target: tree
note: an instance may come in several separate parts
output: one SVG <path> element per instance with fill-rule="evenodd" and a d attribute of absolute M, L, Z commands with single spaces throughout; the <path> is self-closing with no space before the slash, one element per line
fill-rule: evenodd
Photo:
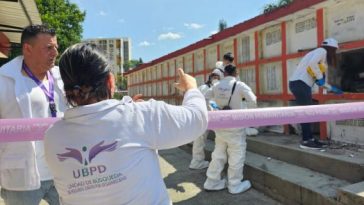
<path fill-rule="evenodd" d="M 292 3 L 295 0 L 280 0 L 276 3 L 271 3 L 264 6 L 263 11 L 264 15 L 266 13 L 268 13 L 279 8 L 286 6 Z"/>
<path fill-rule="evenodd" d="M 125 63 L 124 62 L 123 68 L 124 66 L 124 72 L 126 72 L 133 68 L 137 67 L 138 65 L 142 64 L 142 60 L 141 58 L 138 60 L 131 60 Z"/>
<path fill-rule="evenodd" d="M 281 0 L 278 2 L 278 6 L 281 7 L 286 6 L 294 1 L 292 0 Z"/>
<path fill-rule="evenodd" d="M 118 73 L 116 77 L 116 85 L 119 91 L 120 90 L 126 90 L 127 88 L 127 80 L 124 76 L 123 77 L 121 73 Z"/>
<path fill-rule="evenodd" d="M 227 28 L 227 23 L 224 19 L 220 19 L 219 22 L 219 32 L 221 32 L 223 30 Z"/>
<path fill-rule="evenodd" d="M 270 4 L 268 4 L 264 6 L 263 11 L 264 14 L 268 13 L 278 8 L 276 4 L 272 3 Z"/>
<path fill-rule="evenodd" d="M 59 53 L 63 53 L 64 50 L 71 45 L 80 42 L 82 38 L 83 29 L 81 24 L 82 24 L 85 18 L 86 13 L 81 11 L 76 4 L 72 3 L 68 0 L 35 0 L 43 23 L 48 24 L 48 26 L 55 29 L 56 31 L 59 48 L 58 49 Z"/>

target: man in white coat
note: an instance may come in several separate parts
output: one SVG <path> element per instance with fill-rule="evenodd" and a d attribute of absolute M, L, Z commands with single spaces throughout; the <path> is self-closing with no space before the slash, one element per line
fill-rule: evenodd
<path fill-rule="evenodd" d="M 216 137 L 215 140 L 215 148 L 212 154 L 212 159 L 207 171 L 207 178 L 204 184 L 204 190 L 211 191 L 221 190 L 226 188 L 226 180 L 221 178 L 221 174 L 227 161 L 229 166 L 227 173 L 228 177 L 227 184 L 228 191 L 232 194 L 236 194 L 241 193 L 249 189 L 252 186 L 248 180 L 243 181 L 243 172 L 246 150 L 246 138 L 244 128 L 238 129 L 223 129 L 215 130 Z M 221 109 L 242 109 L 242 98 L 244 98 L 251 103 L 256 104 L 256 97 L 249 86 L 242 82 L 236 80 L 237 73 L 236 68 L 232 63 L 224 67 L 225 77 L 211 88 L 205 95 L 207 101 L 208 100 L 213 99 Z"/>
<path fill-rule="evenodd" d="M 55 61 L 58 54 L 57 47 L 57 39 L 54 30 L 48 28 L 42 25 L 32 25 L 25 28 L 22 34 L 21 39 L 22 51 L 23 55 L 16 58 L 4 65 L 0 69 L 0 119 L 17 118 L 29 118 L 62 117 L 63 112 L 66 108 L 66 103 L 63 92 L 63 86 L 58 69 L 55 65 Z M 43 141 L 32 141 L 30 142 L 0 143 L 0 176 L 1 196 L 4 200 L 6 205 L 38 205 L 42 199 L 46 200 L 50 205 L 55 205 L 59 204 L 58 194 L 53 183 L 53 177 L 49 170 L 44 157 Z"/>

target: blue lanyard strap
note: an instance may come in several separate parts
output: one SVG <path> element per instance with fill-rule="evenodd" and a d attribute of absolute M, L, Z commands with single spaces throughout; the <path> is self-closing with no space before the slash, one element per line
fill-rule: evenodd
<path fill-rule="evenodd" d="M 56 105 L 54 99 L 54 80 L 52 75 L 49 70 L 48 72 L 47 70 L 47 76 L 49 83 L 49 91 L 40 80 L 34 76 L 34 75 L 23 61 L 22 68 L 29 77 L 40 87 L 47 98 L 49 103 L 49 107 L 52 117 L 56 117 L 57 115 Z"/>

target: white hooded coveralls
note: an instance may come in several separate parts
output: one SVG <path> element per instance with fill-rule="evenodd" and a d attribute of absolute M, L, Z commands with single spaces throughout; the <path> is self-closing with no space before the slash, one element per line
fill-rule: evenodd
<path fill-rule="evenodd" d="M 243 169 L 246 151 L 246 138 L 244 128 L 237 129 L 223 129 L 215 130 L 216 137 L 215 140 L 215 148 L 212 154 L 212 158 L 207 173 L 207 179 L 204 185 L 204 189 L 215 190 L 219 190 L 225 188 L 225 180 L 221 179 L 221 173 L 224 168 L 226 162 L 228 162 L 228 187 L 230 192 L 235 192 L 241 185 L 243 177 Z M 256 97 L 249 86 L 242 82 L 236 80 L 236 78 L 231 76 L 227 76 L 209 89 L 205 95 L 206 100 L 214 100 L 220 108 L 221 108 L 227 105 L 230 97 L 231 96 L 230 108 L 234 109 L 242 109 L 242 98 L 245 98 L 247 102 L 256 104 Z M 234 93 L 231 95 L 231 93 L 234 82 L 237 82 Z"/>

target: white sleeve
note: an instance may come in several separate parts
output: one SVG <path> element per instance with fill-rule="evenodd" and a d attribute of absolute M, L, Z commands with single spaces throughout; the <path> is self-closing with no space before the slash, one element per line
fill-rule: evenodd
<path fill-rule="evenodd" d="M 320 69 L 318 64 L 321 63 L 325 63 L 326 61 L 326 57 L 327 53 L 326 50 L 322 49 L 317 49 L 317 50 L 314 54 L 310 60 L 309 65 L 314 73 L 316 77 L 316 79 L 321 79 L 323 78 L 323 74 Z"/>
<path fill-rule="evenodd" d="M 238 90 L 241 96 L 244 97 L 249 104 L 252 105 L 256 106 L 257 102 L 257 98 L 255 94 L 254 94 L 252 90 L 249 86 L 242 82 L 239 82 L 238 87 L 239 90 Z"/>
<path fill-rule="evenodd" d="M 209 88 L 206 84 L 204 84 L 199 87 L 198 88 L 203 95 Z"/>
<path fill-rule="evenodd" d="M 211 87 L 205 92 L 204 96 L 206 99 L 206 101 L 208 101 L 214 98 L 213 87 Z"/>
<path fill-rule="evenodd" d="M 194 140 L 205 132 L 207 128 L 207 109 L 204 97 L 198 89 L 191 89 L 185 93 L 182 106 L 176 106 L 167 104 L 161 101 L 151 101 L 149 104 L 151 110 L 144 112 L 145 134 L 149 136 L 148 142 L 149 141 L 154 149 L 167 149 L 176 147 L 190 142 Z"/>

